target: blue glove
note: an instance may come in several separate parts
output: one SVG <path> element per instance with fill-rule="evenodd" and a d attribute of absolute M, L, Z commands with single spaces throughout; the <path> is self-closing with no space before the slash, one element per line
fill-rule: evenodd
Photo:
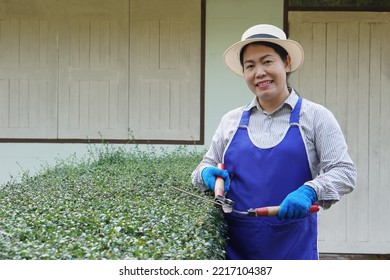
<path fill-rule="evenodd" d="M 295 219 L 302 218 L 306 216 L 308 212 L 310 207 L 313 203 L 317 201 L 317 196 L 315 190 L 309 186 L 303 185 L 296 190 L 287 195 L 280 205 L 280 208 L 277 216 L 279 220 L 286 219 L 291 219 L 289 218 Z"/>
<path fill-rule="evenodd" d="M 214 191 L 216 179 L 217 176 L 221 177 L 224 181 L 224 190 L 226 193 L 229 189 L 229 185 L 230 181 L 228 171 L 226 170 L 222 170 L 216 167 L 211 166 L 209 167 L 204 168 L 201 174 L 203 180 L 206 186 L 213 191 Z"/>

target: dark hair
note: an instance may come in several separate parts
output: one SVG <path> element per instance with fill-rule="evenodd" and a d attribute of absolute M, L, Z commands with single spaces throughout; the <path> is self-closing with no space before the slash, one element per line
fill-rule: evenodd
<path fill-rule="evenodd" d="M 271 48 L 279 55 L 283 62 L 285 62 L 287 59 L 288 54 L 286 50 L 282 47 L 274 43 L 264 41 L 261 41 L 257 42 L 253 42 L 246 45 L 241 49 L 240 56 L 240 63 L 242 67 L 243 65 L 243 56 L 244 52 L 249 45 L 263 45 Z"/>

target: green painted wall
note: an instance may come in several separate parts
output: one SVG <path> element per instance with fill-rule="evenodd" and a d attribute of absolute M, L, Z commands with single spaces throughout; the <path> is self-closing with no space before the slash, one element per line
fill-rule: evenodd
<path fill-rule="evenodd" d="M 223 114 L 230 110 L 250 102 L 253 96 L 247 87 L 244 80 L 229 70 L 225 65 L 222 58 L 225 50 L 234 43 L 240 40 L 243 33 L 246 29 L 254 25 L 264 23 L 273 24 L 283 29 L 283 0 L 206 0 L 206 49 L 205 90 L 205 146 L 208 146 Z"/>

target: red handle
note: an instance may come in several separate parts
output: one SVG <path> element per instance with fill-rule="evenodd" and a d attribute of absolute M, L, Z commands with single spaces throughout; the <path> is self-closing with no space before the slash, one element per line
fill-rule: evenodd
<path fill-rule="evenodd" d="M 267 207 L 263 207 L 257 208 L 255 209 L 256 213 L 256 216 L 275 216 L 277 215 L 280 208 L 280 206 L 271 206 Z M 319 210 L 319 206 L 318 204 L 315 204 L 311 205 L 308 212 L 311 213 L 318 212 Z"/>
<path fill-rule="evenodd" d="M 319 205 L 318 204 L 315 204 L 311 205 L 309 209 L 309 213 L 312 213 L 317 212 L 321 209 L 319 209 Z"/>
<path fill-rule="evenodd" d="M 217 176 L 216 179 L 214 191 L 214 195 L 216 199 L 218 196 L 223 197 L 224 197 L 224 181 L 222 177 Z M 222 163 L 218 163 L 216 167 L 222 170 L 225 170 L 224 164 Z"/>

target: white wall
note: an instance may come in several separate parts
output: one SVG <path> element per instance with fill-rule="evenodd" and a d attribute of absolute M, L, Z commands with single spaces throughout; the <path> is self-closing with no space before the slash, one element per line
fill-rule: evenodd
<path fill-rule="evenodd" d="M 37 143 L 0 143 L 0 184 L 3 184 L 7 182 L 12 178 L 17 179 L 23 173 L 27 171 L 32 175 L 48 164 L 52 165 L 56 159 L 63 158 L 67 158 L 74 154 L 81 157 L 85 155 L 88 151 L 87 145 L 79 144 L 57 144 L 49 143 L 51 144 Z"/>

